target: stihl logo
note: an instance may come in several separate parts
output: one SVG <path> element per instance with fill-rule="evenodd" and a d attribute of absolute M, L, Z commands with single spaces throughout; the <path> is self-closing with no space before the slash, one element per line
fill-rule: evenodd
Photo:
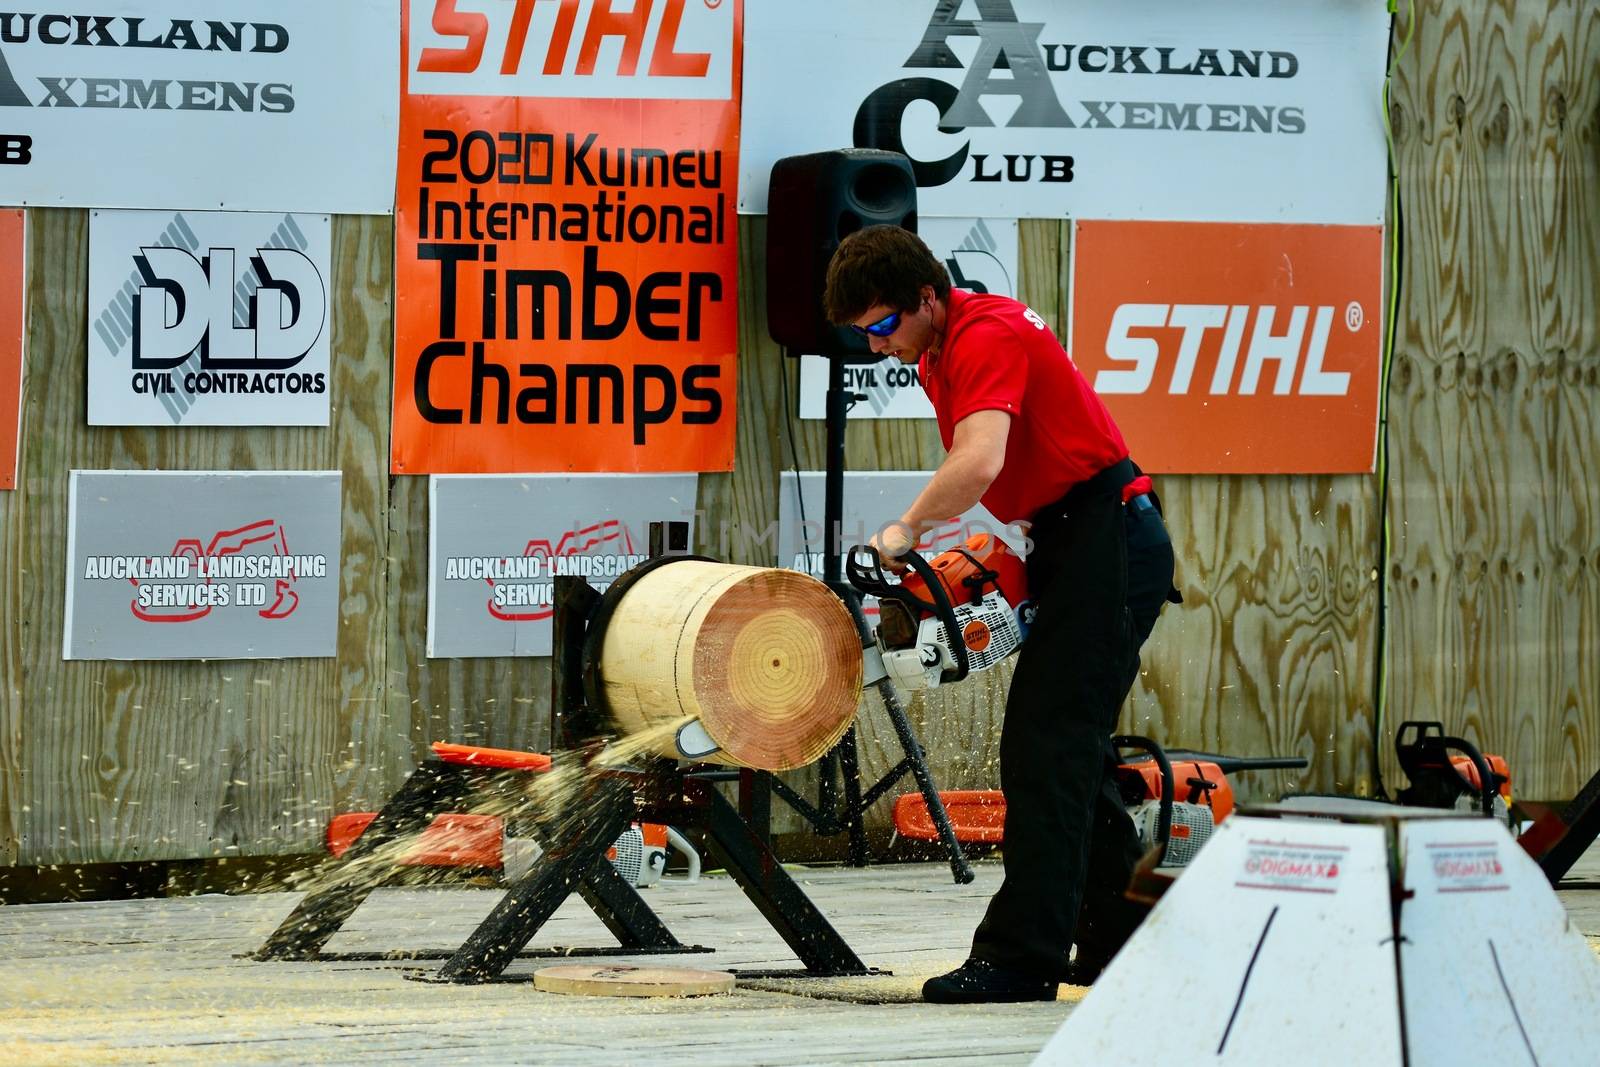
<path fill-rule="evenodd" d="M 412 72 L 410 92 L 423 94 L 726 99 L 731 93 L 734 0 L 634 0 L 626 10 L 619 10 L 624 0 L 500 0 L 484 5 L 483 0 L 410 0 Z"/>
<path fill-rule="evenodd" d="M 1333 306 L 1293 306 L 1285 309 L 1272 306 L 1127 303 L 1116 308 L 1105 342 L 1106 357 L 1113 362 L 1132 364 L 1128 369 L 1100 370 L 1093 386 L 1101 394 L 1145 394 L 1155 387 L 1173 395 L 1205 390 L 1211 395 L 1256 395 L 1263 387 L 1263 376 L 1271 365 L 1269 390 L 1273 395 L 1338 396 L 1350 394 L 1350 372 L 1324 369 L 1336 311 Z M 1367 318 L 1360 302 L 1349 302 L 1341 315 L 1344 330 L 1359 332 Z M 1196 370 L 1209 367 L 1209 377 L 1202 372 L 1197 386 Z M 1164 329 L 1161 340 L 1147 332 Z"/>

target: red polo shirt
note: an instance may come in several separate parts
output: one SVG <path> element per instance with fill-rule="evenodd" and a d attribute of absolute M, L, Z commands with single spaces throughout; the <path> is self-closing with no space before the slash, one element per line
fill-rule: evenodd
<path fill-rule="evenodd" d="M 1032 518 L 1045 505 L 1060 499 L 1072 486 L 1130 455 L 1123 438 L 1108 411 L 1041 317 L 1018 301 L 1003 296 L 952 290 L 947 303 L 944 341 L 937 356 L 921 355 L 919 377 L 935 409 L 940 435 L 947 450 L 951 446 L 955 425 L 972 413 L 989 409 L 1008 411 L 1012 417 L 1005 464 L 981 501 L 1003 523 Z"/>

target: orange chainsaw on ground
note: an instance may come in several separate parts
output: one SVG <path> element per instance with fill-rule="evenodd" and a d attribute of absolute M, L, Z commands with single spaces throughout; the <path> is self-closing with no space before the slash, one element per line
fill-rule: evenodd
<path fill-rule="evenodd" d="M 1134 749 L 1115 769 L 1116 784 L 1146 851 L 1159 849 L 1158 866 L 1186 867 L 1215 830 L 1234 810 L 1234 793 L 1227 774 L 1270 769 L 1305 769 L 1309 761 L 1300 757 L 1240 757 L 1164 748 L 1151 739 L 1134 735 L 1119 735 L 1111 739 L 1119 751 Z M 971 843 L 1002 844 L 1005 802 L 999 790 L 955 790 L 940 793 L 960 841 Z M 897 797 L 892 818 L 897 833 L 913 840 L 937 840 L 937 835 L 920 792 Z"/>

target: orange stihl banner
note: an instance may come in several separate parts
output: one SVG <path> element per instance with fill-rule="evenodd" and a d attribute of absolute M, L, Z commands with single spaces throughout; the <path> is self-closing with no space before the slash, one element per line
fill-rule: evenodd
<path fill-rule="evenodd" d="M 1072 356 L 1112 411 L 1141 467 L 1156 473 L 1317 473 L 1370 472 L 1374 465 L 1381 356 L 1383 228 L 1374 226 L 1083 221 L 1075 225 Z"/>
<path fill-rule="evenodd" d="M 736 194 L 742 0 L 635 0 L 626 11 L 614 0 L 577 4 L 495 3 L 482 13 L 450 0 L 406 0 L 396 223 L 396 329 L 391 468 L 399 474 L 730 470 L 734 453 L 736 318 Z"/>
<path fill-rule="evenodd" d="M 0 489 L 15 489 L 21 417 L 21 397 L 25 327 L 25 217 L 20 209 L 0 210 Z"/>

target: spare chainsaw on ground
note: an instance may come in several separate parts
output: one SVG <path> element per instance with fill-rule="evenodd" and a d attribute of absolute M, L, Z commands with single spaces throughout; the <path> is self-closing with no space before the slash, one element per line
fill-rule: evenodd
<path fill-rule="evenodd" d="M 897 583 L 886 576 L 880 556 L 872 546 L 855 546 L 846 557 L 846 577 L 858 591 L 878 599 L 880 619 L 875 631 L 875 653 L 880 656 L 886 673 L 897 686 L 907 689 L 923 689 L 963 679 L 972 671 L 985 671 L 1019 648 L 1034 614 L 1027 592 L 1025 563 L 1003 541 L 985 532 L 928 560 L 912 550 L 904 558 L 911 571 Z"/>
<path fill-rule="evenodd" d="M 1114 772 L 1119 790 L 1146 850 L 1161 849 L 1158 865 L 1172 867 L 1187 866 L 1218 825 L 1234 811 L 1234 790 L 1225 775 L 1241 771 L 1307 768 L 1308 760 L 1301 757 L 1239 757 L 1177 749 L 1167 750 L 1148 737 L 1121 735 L 1111 738 L 1117 750 L 1134 749 L 1140 754 L 1124 758 Z"/>
<path fill-rule="evenodd" d="M 1243 771 L 1306 768 L 1309 762 L 1303 757 L 1238 757 L 1179 749 L 1165 750 L 1155 740 L 1135 735 L 1120 735 L 1110 739 L 1122 757 L 1113 774 L 1122 800 L 1134 823 L 1143 849 L 1156 853 L 1151 866 L 1186 867 L 1215 830 L 1234 810 L 1234 791 L 1226 775 Z M 971 843 L 1003 844 L 1005 801 L 999 790 L 957 790 L 940 793 L 960 841 Z M 913 840 L 937 840 L 924 800 L 918 792 L 898 796 L 892 813 L 896 833 Z"/>
<path fill-rule="evenodd" d="M 1476 812 L 1499 820 L 1515 830 L 1515 821 L 1511 815 L 1512 794 L 1509 768 L 1506 760 L 1499 755 L 1485 754 L 1466 739 L 1444 735 L 1443 723 L 1435 721 L 1405 721 L 1397 730 L 1395 743 L 1397 758 L 1410 783 L 1409 787 L 1398 791 L 1396 799 L 1401 805 L 1448 808 L 1463 812 Z"/>

